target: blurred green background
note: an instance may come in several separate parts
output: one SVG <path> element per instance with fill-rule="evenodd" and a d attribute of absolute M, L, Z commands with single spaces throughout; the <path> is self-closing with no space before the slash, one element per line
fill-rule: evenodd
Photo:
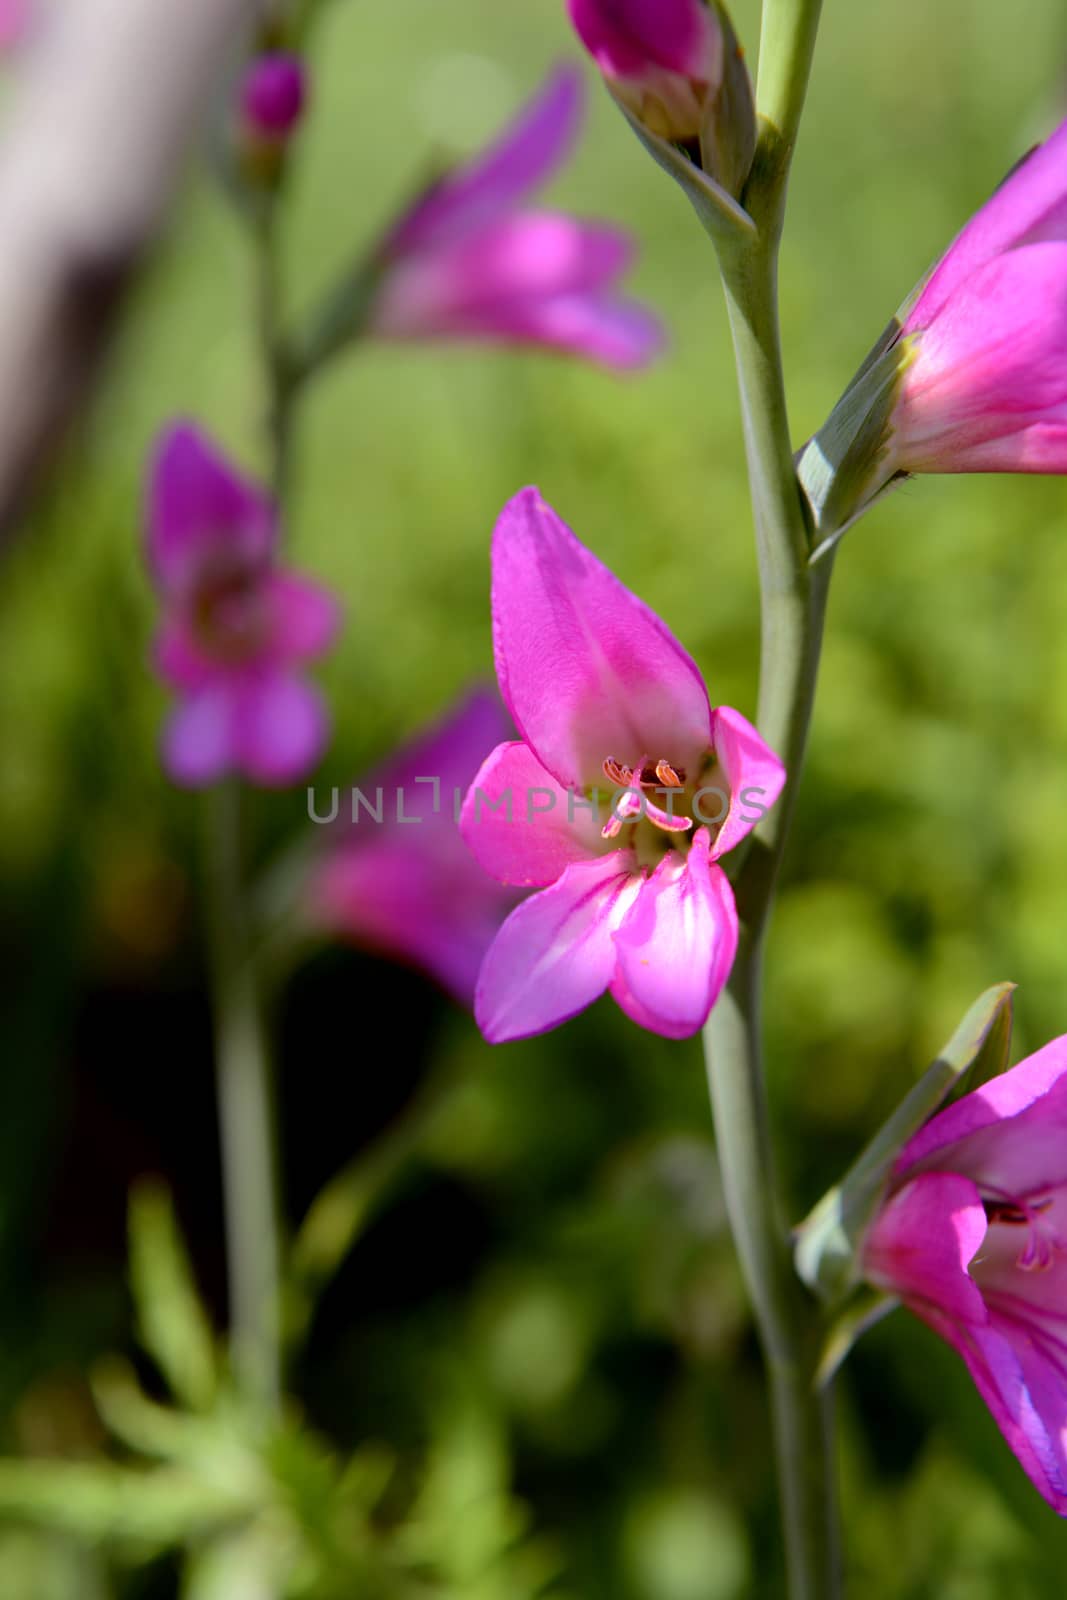
<path fill-rule="evenodd" d="M 760 1365 L 724 1227 L 698 1042 L 673 1044 L 633 1029 L 607 1002 L 548 1038 L 490 1050 L 464 1016 L 411 975 L 349 952 L 324 951 L 306 963 L 279 1001 L 282 1132 L 291 1220 L 332 1172 L 402 1116 L 421 1082 L 452 1070 L 461 1087 L 401 1168 L 317 1315 L 293 1388 L 307 1425 L 340 1453 L 373 1446 L 399 1462 L 398 1535 L 418 1543 L 437 1589 L 460 1600 L 736 1600 L 782 1594 Z M 124 1271 L 126 1188 L 143 1171 L 167 1178 L 216 1317 L 224 1301 L 206 1005 L 198 950 L 196 801 L 167 786 L 154 753 L 166 697 L 145 667 L 154 614 L 138 547 L 143 464 L 153 433 L 176 412 L 197 416 L 251 469 L 265 465 L 246 239 L 202 163 L 193 175 L 137 300 L 98 403 L 29 517 L 0 591 L 0 941 L 0 1393 L 6 1454 L 92 1460 L 110 1449 L 86 1382 L 102 1355 L 135 1349 Z M 838 565 L 812 752 L 767 970 L 770 1092 L 795 1214 L 806 1209 L 925 1065 L 979 990 L 1017 980 L 1017 1057 L 1067 1028 L 1067 485 L 991 478 L 909 484 L 847 537 Z M 758 595 L 728 334 L 711 251 L 684 201 L 639 150 L 590 71 L 588 132 L 551 201 L 629 225 L 642 243 L 635 287 L 665 315 L 673 348 L 652 373 L 625 381 L 549 357 L 460 348 L 360 349 L 326 373 L 301 414 L 292 556 L 344 595 L 348 627 L 324 672 L 337 734 L 316 781 L 345 783 L 490 671 L 487 538 L 504 498 L 533 480 L 591 547 L 664 617 L 703 666 L 714 699 L 754 711 Z M 878 7 L 828 0 L 790 201 L 781 288 L 795 441 L 815 430 L 892 311 L 1011 164 L 1067 111 L 1067 12 L 1054 0 L 914 0 Z M 476 149 L 561 57 L 579 57 L 558 0 L 395 0 L 387 7 L 332 0 L 313 39 L 314 112 L 301 145 L 285 231 L 291 305 L 306 309 L 446 148 Z M 899 1313 L 862 1344 L 841 1383 L 842 1497 L 853 1591 L 880 1600 L 1034 1600 L 1062 1595 L 1067 1533 L 1023 1478 L 952 1354 Z M 158 1599 L 179 1592 L 175 1560 L 151 1547 L 85 1541 L 10 1521 L 0 1533 L 0 1600 Z M 303 791 L 258 802 L 261 856 L 305 824 Z M 754 61 L 759 7 L 751 0 L 734 17 Z"/>

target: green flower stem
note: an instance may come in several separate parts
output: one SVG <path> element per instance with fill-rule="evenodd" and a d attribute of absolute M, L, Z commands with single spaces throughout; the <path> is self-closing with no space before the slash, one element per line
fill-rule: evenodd
<path fill-rule="evenodd" d="M 260 1423 L 268 1426 L 278 1413 L 281 1394 L 281 1350 L 277 1184 L 272 1089 L 268 1054 L 250 945 L 241 852 L 242 790 L 234 781 L 220 785 L 206 796 L 206 865 L 212 986 L 215 1016 L 216 1070 L 230 1291 L 231 1357 L 237 1384 L 247 1405 Z"/>
<path fill-rule="evenodd" d="M 769 1372 L 790 1600 L 832 1600 L 840 1591 L 830 1400 L 816 1383 L 822 1318 L 796 1276 L 774 1166 L 763 1072 L 761 1015 L 763 946 L 802 771 L 821 646 L 831 563 L 809 567 L 809 527 L 793 461 L 782 368 L 778 317 L 777 264 L 789 167 L 801 113 L 820 12 L 820 0 L 766 0 L 757 99 L 762 126 L 753 169 L 742 199 L 757 227 L 756 237 L 722 242 L 720 256 L 738 373 L 761 584 L 761 659 L 758 719 L 761 733 L 786 763 L 788 777 L 782 797 L 756 831 L 734 886 L 743 929 L 732 977 L 704 1032 L 708 1073 L 727 1208 Z"/>
<path fill-rule="evenodd" d="M 296 390 L 284 331 L 278 234 L 279 196 L 273 194 L 265 198 L 263 212 L 256 222 L 253 236 L 254 254 L 256 326 L 267 395 L 267 427 L 270 487 L 279 506 L 284 503 L 289 486 L 294 404 Z"/>
<path fill-rule="evenodd" d="M 238 782 L 219 785 L 207 798 L 205 851 L 216 1042 L 216 1068 L 230 1297 L 231 1359 L 238 1388 L 256 1420 L 268 1427 L 280 1411 L 282 1392 L 282 1308 L 280 1274 L 279 1180 L 271 1063 L 264 1025 L 244 859 L 244 794 Z M 254 316 L 267 400 L 268 480 L 277 505 L 282 509 L 288 486 L 294 391 L 287 364 L 279 265 L 279 194 L 265 195 L 252 229 L 255 283 Z"/>

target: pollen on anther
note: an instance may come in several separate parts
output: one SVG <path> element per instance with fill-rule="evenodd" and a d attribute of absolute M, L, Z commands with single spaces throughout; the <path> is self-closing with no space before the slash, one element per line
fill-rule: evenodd
<path fill-rule="evenodd" d="M 656 762 L 655 773 L 663 787 L 679 788 L 683 787 L 683 777 L 665 758 Z"/>
<path fill-rule="evenodd" d="M 632 784 L 633 772 L 629 767 L 612 757 L 607 757 L 603 762 L 603 770 L 607 778 L 618 787 L 627 788 Z"/>

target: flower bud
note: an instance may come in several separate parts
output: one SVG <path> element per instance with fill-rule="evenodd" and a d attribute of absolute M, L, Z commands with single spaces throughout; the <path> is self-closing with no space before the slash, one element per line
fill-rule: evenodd
<path fill-rule="evenodd" d="M 620 104 L 654 137 L 673 144 L 699 146 L 700 166 L 731 194 L 738 195 L 750 168 L 755 144 L 755 116 L 749 76 L 731 22 L 721 6 L 698 0 L 567 0 L 573 24 Z"/>
<path fill-rule="evenodd" d="M 916 473 L 1067 473 L 1067 121 L 1019 165 L 964 228 L 911 300 L 905 305 L 820 432 L 802 450 L 798 468 L 823 545 L 833 540 L 893 482 Z"/>
<path fill-rule="evenodd" d="M 239 93 L 239 139 L 246 176 L 268 186 L 277 180 L 286 148 L 302 119 L 307 99 L 307 74 L 303 62 L 291 53 L 276 53 L 258 56 L 247 68 Z"/>
<path fill-rule="evenodd" d="M 245 128 L 259 138 L 274 141 L 284 141 L 291 137 L 301 118 L 306 101 L 306 73 L 303 63 L 295 56 L 279 53 L 260 57 L 249 66 L 241 91 L 241 113 Z"/>

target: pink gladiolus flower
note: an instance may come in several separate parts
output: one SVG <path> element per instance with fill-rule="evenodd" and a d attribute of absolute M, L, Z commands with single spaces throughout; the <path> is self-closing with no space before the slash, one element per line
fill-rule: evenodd
<path fill-rule="evenodd" d="M 616 285 L 632 259 L 632 243 L 622 231 L 555 213 L 521 209 L 527 198 L 564 160 L 576 140 L 582 107 L 582 84 L 576 72 L 566 68 L 555 73 L 532 103 L 483 155 L 434 185 L 389 235 L 381 251 L 382 278 L 368 324 L 373 334 L 392 339 L 462 338 L 553 347 L 624 369 L 649 361 L 663 345 L 660 325 L 646 308 L 617 296 Z"/>
<path fill-rule="evenodd" d="M 12 50 L 22 42 L 27 32 L 31 19 L 31 9 L 30 0 L 0 0 L 0 53 Z"/>
<path fill-rule="evenodd" d="M 617 1003 L 640 1025 L 670 1037 L 687 1037 L 703 1024 L 731 970 L 739 931 L 732 891 L 718 860 L 747 834 L 780 793 L 785 770 L 748 722 L 728 707 L 712 710 L 698 668 L 662 622 L 577 540 L 534 489 L 525 489 L 503 509 L 494 535 L 492 601 L 497 676 L 521 739 L 500 745 L 484 763 L 463 805 L 463 834 L 482 866 L 504 882 L 540 888 L 507 919 L 484 960 L 476 994 L 475 1018 L 491 1043 L 542 1032 L 571 1017 L 609 988 Z"/>
<path fill-rule="evenodd" d="M 1027 157 L 959 235 L 920 292 L 903 325 L 906 360 L 893 418 L 889 466 L 903 472 L 1067 472 L 1067 122 L 1044 144 Z"/>
<path fill-rule="evenodd" d="M 864 1244 L 865 1276 L 897 1296 L 958 1351 L 1010 1447 L 1038 1490 L 1061 1515 L 1067 1515 L 1067 1039 L 1066 1035 L 938 1114 L 907 1143 L 894 1166 L 891 1191 Z"/>
<path fill-rule="evenodd" d="M 482 870 L 463 841 L 457 823 L 457 805 L 488 753 L 513 730 L 494 692 L 475 689 L 437 725 L 396 752 L 384 767 L 358 784 L 354 823 L 350 804 L 330 830 L 326 852 L 312 874 L 307 894 L 311 922 L 369 949 L 409 963 L 430 974 L 465 1007 L 473 1007 L 475 983 L 484 954 L 519 896 Z"/>
<path fill-rule="evenodd" d="M 578 35 L 617 95 L 653 133 L 667 140 L 685 142 L 701 136 L 709 100 L 717 91 L 723 75 L 723 39 L 718 17 L 702 0 L 568 0 L 568 9 Z"/>
<path fill-rule="evenodd" d="M 154 653 L 160 675 L 177 690 L 180 701 L 164 732 L 163 758 L 169 773 L 179 784 L 202 787 L 234 771 L 263 786 L 293 783 L 315 763 L 326 743 L 328 720 L 320 698 L 296 668 L 329 648 L 339 623 L 335 599 L 318 586 L 274 564 L 278 532 L 275 507 L 265 492 L 241 478 L 194 425 L 182 422 L 166 428 L 155 449 L 148 492 L 147 556 L 164 614 Z"/>
<path fill-rule="evenodd" d="M 284 53 L 261 55 L 248 66 L 240 92 L 241 119 L 246 132 L 254 139 L 273 144 L 282 144 L 292 135 L 302 116 L 306 104 L 307 78 L 305 66 L 298 57 Z"/>

